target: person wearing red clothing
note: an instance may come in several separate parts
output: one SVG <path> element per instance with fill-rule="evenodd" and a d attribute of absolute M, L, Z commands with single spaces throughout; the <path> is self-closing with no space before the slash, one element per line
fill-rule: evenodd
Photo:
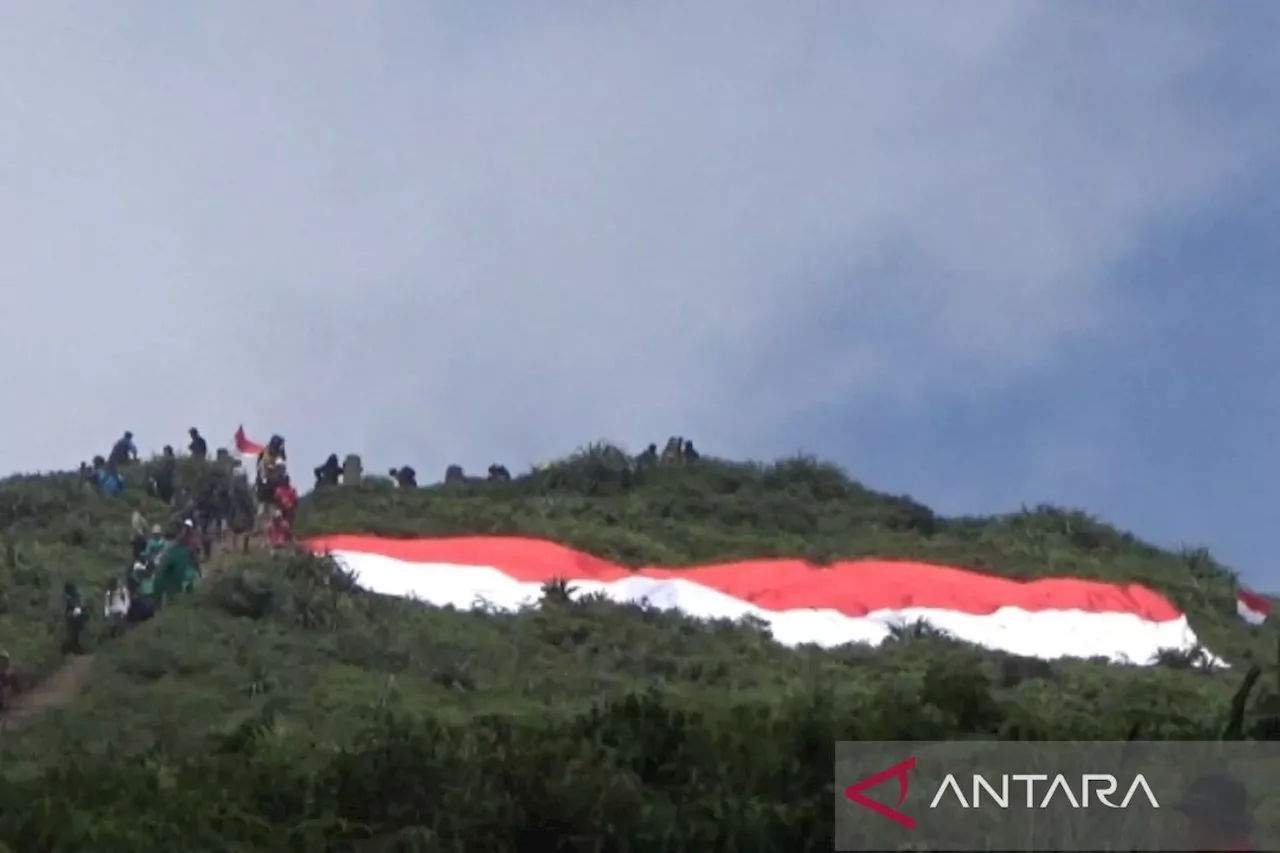
<path fill-rule="evenodd" d="M 292 485 L 287 475 L 277 485 L 272 495 L 272 502 L 281 512 L 291 526 L 294 520 L 299 497 L 297 491 Z"/>
<path fill-rule="evenodd" d="M 271 520 L 266 531 L 266 538 L 269 549 L 274 553 L 291 546 L 293 542 L 292 524 L 282 511 L 278 508 L 273 511 Z"/>

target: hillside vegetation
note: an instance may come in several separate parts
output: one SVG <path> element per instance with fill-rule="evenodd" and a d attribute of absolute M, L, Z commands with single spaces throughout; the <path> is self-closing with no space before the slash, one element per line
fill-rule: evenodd
<path fill-rule="evenodd" d="M 968 736 L 1015 739 L 1215 739 L 1222 734 L 1247 665 L 1273 661 L 1272 634 L 1247 629 L 1235 618 L 1233 577 L 1201 550 L 1167 553 L 1082 513 L 1046 507 L 990 518 L 942 518 L 914 500 L 873 492 L 833 467 L 803 458 L 762 465 L 711 460 L 639 470 L 605 447 L 505 483 L 449 484 L 405 492 L 380 482 L 322 490 L 303 499 L 299 535 L 360 531 L 393 536 L 511 532 L 548 538 L 627 564 L 682 565 L 740 557 L 802 556 L 817 562 L 863 556 L 918 558 L 1017 577 L 1064 575 L 1151 584 L 1184 608 L 1202 642 L 1234 665 L 1228 672 L 1204 671 L 1176 655 L 1145 669 L 1076 660 L 1049 663 L 982 651 L 921 629 L 905 630 L 880 649 L 785 650 L 755 625 L 701 623 L 644 608 L 566 599 L 553 585 L 541 609 L 505 616 L 442 611 L 362 593 L 326 559 L 225 555 L 204 587 L 119 639 L 98 642 L 84 690 L 18 732 L 0 734 L 0 843 L 15 851 L 290 850 L 827 850 L 831 844 L 831 749 L 835 740 L 916 740 Z M 96 603 L 105 580 L 125 568 L 130 509 L 161 520 L 167 510 L 142 492 L 135 472 L 122 500 L 100 496 L 73 474 L 13 477 L 0 484 L 0 643 L 39 680 L 60 666 L 60 586 L 75 579 Z M 1275 677 L 1270 672 L 1229 736 L 1264 736 L 1274 728 Z M 183 464 L 186 485 L 211 474 L 204 464 Z"/>

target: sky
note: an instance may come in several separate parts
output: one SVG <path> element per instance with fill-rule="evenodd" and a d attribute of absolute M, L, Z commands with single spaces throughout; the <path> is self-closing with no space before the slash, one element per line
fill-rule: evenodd
<path fill-rule="evenodd" d="M 408 462 L 429 480 L 454 461 L 478 472 L 497 460 L 516 470 L 603 438 L 634 448 L 681 433 L 711 454 L 768 459 L 804 451 L 837 462 L 870 487 L 911 495 L 945 513 L 993 513 L 1045 502 L 1083 508 L 1161 545 L 1204 545 L 1257 586 L 1280 589 L 1279 335 L 1280 275 L 1280 3 L 1147 0 L 1099 5 L 1017 0 L 731 2 L 215 2 L 15 0 L 0 7 L 0 337 L 5 418 L 0 419 L 0 471 L 71 468 L 132 428 L 144 451 L 182 440 L 193 424 L 221 443 L 242 423 L 252 438 L 283 433 L 297 465 L 358 451 L 372 472 Z"/>

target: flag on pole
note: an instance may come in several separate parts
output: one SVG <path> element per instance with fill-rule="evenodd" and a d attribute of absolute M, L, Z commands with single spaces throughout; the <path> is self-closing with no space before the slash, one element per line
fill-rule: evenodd
<path fill-rule="evenodd" d="M 1237 590 L 1237 613 L 1245 621 L 1255 626 L 1264 624 L 1268 619 L 1272 610 L 1272 604 L 1260 595 L 1240 586 Z"/>
<path fill-rule="evenodd" d="M 248 439 L 242 425 L 236 431 L 234 437 L 235 448 L 238 453 L 244 456 L 257 456 L 261 454 L 266 447 Z"/>

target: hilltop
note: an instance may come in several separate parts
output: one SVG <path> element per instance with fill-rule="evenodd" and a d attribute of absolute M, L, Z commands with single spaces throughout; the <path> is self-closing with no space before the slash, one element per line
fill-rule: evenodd
<path fill-rule="evenodd" d="M 298 534 L 369 533 L 391 536 L 514 533 L 550 539 L 628 565 L 684 565 L 763 556 L 798 556 L 820 563 L 851 557 L 913 558 L 1013 577 L 1070 576 L 1149 584 L 1179 605 L 1205 644 L 1232 664 L 1230 671 L 1206 671 L 1175 655 L 1150 668 L 1068 660 L 1049 663 L 984 651 L 922 629 L 906 630 L 881 648 L 785 649 L 752 625 L 712 624 L 610 602 L 549 600 L 541 610 L 506 616 L 437 610 L 348 589 L 338 568 L 322 558 L 225 555 L 202 589 L 121 638 L 98 644 L 83 686 L 18 733 L 0 735 L 0 754 L 9 780 L 0 785 L 0 842 L 37 850 L 48 832 L 82 832 L 47 810 L 20 819 L 22 804 L 53 790 L 60 804 L 129 849 L 213 849 L 212 837 L 235 838 L 256 850 L 311 849 L 366 833 L 388 839 L 408 826 L 430 825 L 438 841 L 466 840 L 468 849 L 529 849 L 610 824 L 636 832 L 676 831 L 671 804 L 696 798 L 737 819 L 681 816 L 679 849 L 757 839 L 748 849 L 829 848 L 830 742 L 839 739 L 917 740 L 966 735 L 1030 739 L 1122 739 L 1136 731 L 1149 740 L 1217 738 L 1248 664 L 1273 660 L 1270 635 L 1247 629 L 1234 615 L 1234 577 L 1202 550 L 1166 552 L 1081 512 L 1045 506 L 990 518 L 944 518 L 913 499 L 873 492 L 833 466 L 800 457 L 767 465 L 713 460 L 636 472 L 620 454 L 599 446 L 507 483 L 458 483 L 402 491 L 377 480 L 305 495 Z M 131 476 L 123 498 L 101 497 L 73 474 L 11 477 L 0 484 L 0 643 L 40 679 L 58 671 L 58 594 L 65 579 L 78 581 L 96 603 L 104 580 L 123 569 L 131 507 L 157 519 L 166 512 Z M 141 812 L 158 827 L 144 843 L 107 817 L 118 808 Z M 153 796 L 159 767 L 187 787 L 171 798 Z M 283 828 L 306 824 L 317 846 L 287 848 Z M 180 476 L 188 487 L 209 473 L 206 465 L 186 462 Z M 1258 702 L 1271 703 L 1269 678 Z"/>

